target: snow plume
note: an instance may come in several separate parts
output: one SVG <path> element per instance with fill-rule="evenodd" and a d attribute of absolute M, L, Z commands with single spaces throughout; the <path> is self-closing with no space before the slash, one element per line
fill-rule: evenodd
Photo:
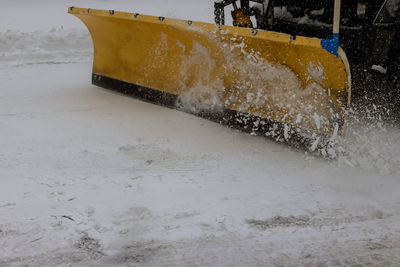
<path fill-rule="evenodd" d="M 91 61 L 92 55 L 92 45 L 90 36 L 87 30 L 79 29 L 66 29 L 62 28 L 54 29 L 47 31 L 40 31 L 26 32 L 11 30 L 0 32 L 0 49 L 1 61 L 9 64 L 15 66 L 38 64 L 58 64 L 76 62 L 87 62 Z"/>
<path fill-rule="evenodd" d="M 207 85 L 197 84 L 182 93 L 179 97 L 178 101 L 177 106 L 184 111 L 191 113 L 196 114 L 203 111 L 211 111 L 218 112 L 222 111 L 222 106 L 220 98 L 217 91 L 213 89 L 213 86 L 217 86 L 217 84 L 213 85 Z"/>
<path fill-rule="evenodd" d="M 196 42 L 194 42 L 192 52 L 188 55 L 184 56 L 183 63 L 184 64 L 181 72 L 182 80 L 182 93 L 179 97 L 177 105 L 181 109 L 187 112 L 196 114 L 203 111 L 212 111 L 217 112 L 222 111 L 223 106 L 222 97 L 220 94 L 223 90 L 223 83 L 221 79 L 214 76 L 215 73 L 216 63 L 207 48 Z M 200 72 L 206 75 L 199 78 L 194 76 Z M 178 43 L 178 46 L 185 50 L 187 49 L 182 44 Z"/>
<path fill-rule="evenodd" d="M 351 115 L 346 135 L 342 136 L 337 139 L 336 151 L 338 152 L 338 161 L 339 165 L 345 165 L 351 167 L 377 171 L 382 175 L 400 174 L 400 129 L 378 119 L 374 121 L 363 118 L 357 114 L 353 114 Z"/>
<path fill-rule="evenodd" d="M 232 43 L 231 48 L 226 50 L 224 57 L 225 61 L 224 66 L 225 72 L 235 78 L 231 87 L 226 89 L 225 93 L 227 101 L 227 106 L 232 107 L 242 112 L 251 111 L 252 114 L 262 117 L 280 121 L 302 128 L 319 130 L 324 131 L 329 131 L 330 127 L 330 119 L 334 118 L 341 111 L 336 109 L 329 99 L 328 93 L 320 86 L 319 81 L 310 74 L 310 78 L 315 81 L 304 87 L 294 72 L 288 67 L 278 63 L 273 63 L 262 57 L 256 52 L 247 50 L 244 42 Z M 323 70 L 321 67 L 319 71 L 319 76 L 323 77 Z M 321 103 L 328 103 L 328 105 L 321 105 Z"/>
<path fill-rule="evenodd" d="M 272 126 L 271 130 L 267 124 L 249 119 L 245 124 L 255 132 L 263 132 L 268 136 L 288 141 L 295 134 L 307 135 L 306 139 L 312 136 L 309 132 L 305 133 L 304 129 L 308 129 L 318 132 L 330 132 L 333 127 L 332 122 L 339 118 L 342 111 L 333 104 L 327 91 L 320 85 L 324 77 L 323 67 L 319 64 L 315 65 L 311 64 L 307 67 L 310 83 L 304 86 L 296 74 L 288 67 L 282 64 L 268 61 L 265 57 L 249 48 L 243 39 L 226 31 L 219 35 L 210 34 L 198 28 L 191 28 L 208 41 L 204 42 L 195 42 L 186 46 L 178 41 L 175 47 L 180 50 L 183 64 L 180 75 L 180 95 L 177 104 L 179 108 L 191 113 L 197 113 L 205 111 L 215 112 L 225 109 L 235 110 L 243 114 L 250 114 L 273 121 L 283 122 L 281 131 Z M 311 143 L 309 149 L 314 150 L 320 147 L 312 145 Z M 157 48 L 162 51 L 167 48 L 161 46 Z M 313 136 L 313 140 L 317 140 L 317 136 Z"/>

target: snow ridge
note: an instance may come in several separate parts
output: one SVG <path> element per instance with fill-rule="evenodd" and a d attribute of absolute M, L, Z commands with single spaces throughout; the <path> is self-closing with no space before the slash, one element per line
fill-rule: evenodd
<path fill-rule="evenodd" d="M 36 31 L 28 32 L 13 30 L 0 31 L 0 53 L 1 57 L 0 62 L 4 62 L 10 65 L 15 66 L 39 64 L 59 64 L 77 62 L 89 62 L 92 58 L 92 44 L 90 34 L 85 29 L 65 29 L 62 27 L 58 28 L 54 28 L 49 31 Z"/>

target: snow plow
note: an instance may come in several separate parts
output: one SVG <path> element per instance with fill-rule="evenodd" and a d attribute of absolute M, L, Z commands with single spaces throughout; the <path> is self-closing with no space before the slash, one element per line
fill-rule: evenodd
<path fill-rule="evenodd" d="M 227 0 L 215 2 L 216 24 L 151 16 L 133 13 L 72 7 L 68 11 L 82 20 L 89 30 L 94 44 L 94 56 L 92 80 L 93 84 L 137 97 L 143 100 L 175 108 L 226 124 L 233 125 L 248 131 L 259 132 L 286 140 L 300 136 L 329 136 L 343 133 L 346 127 L 347 113 L 350 104 L 351 86 L 350 68 L 345 54 L 338 44 L 338 24 L 336 23 L 333 38 L 324 40 L 264 30 L 260 27 L 253 27 L 249 12 L 249 1 L 241 1 L 239 9 L 235 0 Z M 224 25 L 224 7 L 232 5 L 233 26 Z M 338 23 L 340 5 L 338 1 L 336 16 Z M 253 2 L 264 4 L 269 1 L 258 0 Z"/>

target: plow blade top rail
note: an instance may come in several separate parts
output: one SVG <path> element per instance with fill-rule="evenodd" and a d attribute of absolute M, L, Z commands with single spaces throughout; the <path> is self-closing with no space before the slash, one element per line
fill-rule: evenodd
<path fill-rule="evenodd" d="M 220 114 L 236 112 L 287 126 L 293 129 L 324 134 L 340 133 L 345 130 L 347 111 L 350 101 L 351 80 L 348 63 L 344 52 L 339 48 L 339 58 L 321 48 L 321 40 L 253 29 L 228 26 L 220 26 L 208 23 L 189 21 L 107 10 L 84 9 L 70 7 L 69 12 L 81 19 L 90 31 L 94 46 L 93 83 L 121 91 L 133 87 L 148 100 L 174 105 L 193 113 L 206 111 L 211 113 Z M 255 127 L 258 120 L 251 120 Z"/>

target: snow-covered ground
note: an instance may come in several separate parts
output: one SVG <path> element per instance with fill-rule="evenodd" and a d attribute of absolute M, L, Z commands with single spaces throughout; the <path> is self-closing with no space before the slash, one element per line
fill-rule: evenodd
<path fill-rule="evenodd" d="M 252 136 L 184 113 L 143 102 L 95 87 L 90 84 L 92 50 L 90 37 L 80 20 L 66 13 L 68 5 L 133 11 L 151 14 L 212 21 L 212 1 L 179 0 L 169 1 L 113 1 L 99 0 L 55 1 L 1 0 L 0 25 L 0 266 L 143 266 L 232 266 L 363 265 L 400 266 L 400 130 L 383 123 L 368 124 L 353 117 L 347 135 L 338 141 L 342 153 L 334 160 L 325 160 L 262 137 Z"/>

